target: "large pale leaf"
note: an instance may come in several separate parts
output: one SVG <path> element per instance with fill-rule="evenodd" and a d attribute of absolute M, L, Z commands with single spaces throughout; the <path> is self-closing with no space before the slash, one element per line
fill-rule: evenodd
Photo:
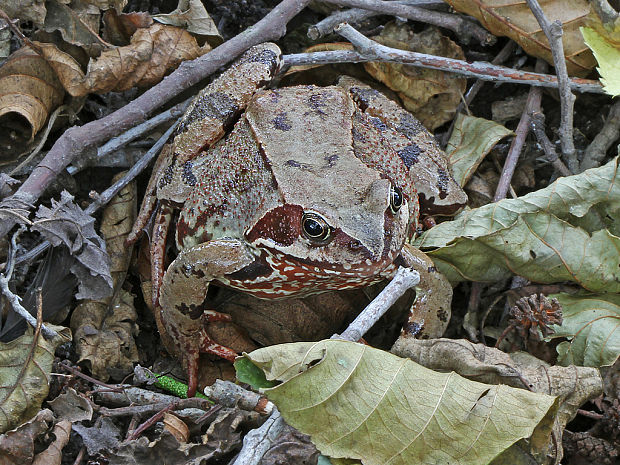
<path fill-rule="evenodd" d="M 0 432 L 4 432 L 18 425 L 34 416 L 41 407 L 41 403 L 48 394 L 50 373 L 54 359 L 54 353 L 57 346 L 72 339 L 70 332 L 67 328 L 53 327 L 58 333 L 58 337 L 48 341 L 40 335 L 34 340 L 32 331 L 6 344 L 0 344 Z"/>
<path fill-rule="evenodd" d="M 363 345 L 346 341 L 328 340 L 315 343 L 298 343 L 273 346 L 257 350 L 246 356 L 265 371 L 267 378 L 281 380 L 283 384 L 263 391 L 278 407 L 286 421 L 311 437 L 321 452 L 332 457 L 360 459 L 364 465 L 408 465 L 418 463 L 476 465 L 487 463 L 519 439 L 532 436 L 537 441 L 546 441 L 557 405 L 554 397 L 501 385 L 489 385 L 468 380 L 454 373 L 437 373 L 406 359 Z"/>
<path fill-rule="evenodd" d="M 558 338 L 565 337 L 570 340 L 560 343 L 557 348 L 559 355 L 558 361 L 564 365 L 603 366 L 612 365 L 620 355 L 620 295 L 578 295 L 574 296 L 563 294 L 554 295 L 559 300 L 563 308 L 563 322 L 561 326 L 553 325 L 555 332 L 550 338 Z"/>
<path fill-rule="evenodd" d="M 578 175 L 561 178 L 546 188 L 516 199 L 507 199 L 462 213 L 452 221 L 442 223 L 425 233 L 417 242 L 418 247 L 432 249 L 429 253 L 437 267 L 453 282 L 466 280 L 491 282 L 517 274 L 534 281 L 546 283 L 570 280 L 593 292 L 620 292 L 620 239 L 615 233 L 620 217 L 620 178 L 617 158 L 602 167 L 588 170 Z"/>
<path fill-rule="evenodd" d="M 469 180 L 481 162 L 494 145 L 502 138 L 515 133 L 503 126 L 493 121 L 462 114 L 457 114 L 454 128 L 446 148 L 453 176 L 460 186 L 464 186 Z"/>

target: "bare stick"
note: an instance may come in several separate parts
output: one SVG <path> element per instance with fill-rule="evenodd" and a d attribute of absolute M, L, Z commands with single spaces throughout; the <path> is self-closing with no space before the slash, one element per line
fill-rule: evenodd
<path fill-rule="evenodd" d="M 260 463 L 262 458 L 277 438 L 286 424 L 277 409 L 275 407 L 270 417 L 258 428 L 252 430 L 246 434 L 243 440 L 243 446 L 240 452 L 235 459 L 231 461 L 231 465 L 256 465 Z"/>
<path fill-rule="evenodd" d="M 155 110 L 181 92 L 208 76 L 252 46 L 266 41 L 278 39 L 285 34 L 288 21 L 303 9 L 311 0 L 284 0 L 257 23 L 208 53 L 192 61 L 182 63 L 177 70 L 162 81 L 122 108 L 99 120 L 68 129 L 56 142 L 47 154 L 14 195 L 5 200 L 5 204 L 34 204 L 39 197 L 60 172 L 66 168 L 84 149 L 100 143 L 125 131 L 129 128 L 144 120 Z M 10 217 L 0 222 L 0 237 L 4 237 L 16 222 Z"/>
<path fill-rule="evenodd" d="M 381 292 L 354 320 L 341 335 L 335 335 L 331 337 L 334 339 L 342 339 L 352 341 L 358 341 L 368 331 L 407 290 L 419 283 L 420 277 L 418 272 L 409 268 L 400 267 L 390 282 Z"/>
<path fill-rule="evenodd" d="M 358 8 L 354 8 L 347 10 L 340 10 L 333 13 L 318 23 L 308 28 L 307 36 L 311 39 L 316 40 L 332 33 L 335 27 L 343 22 L 356 24 L 370 17 L 383 14 L 381 12 Z M 410 5 L 422 7 L 441 5 L 447 5 L 441 0 L 402 0 L 392 3 L 404 5 Z"/>
<path fill-rule="evenodd" d="M 596 135 L 591 143 L 586 149 L 580 165 L 580 171 L 600 166 L 601 162 L 605 157 L 607 151 L 620 136 L 620 101 L 616 101 L 611 107 L 607 118 L 601 131 Z"/>
<path fill-rule="evenodd" d="M 515 132 L 516 134 L 512 142 L 507 156 L 503 168 L 494 198 L 495 202 L 505 198 L 510 186 L 510 183 L 529 130 L 530 118 L 530 114 L 540 110 L 542 91 L 539 87 L 532 87 L 529 92 L 527 102 Z M 543 69 L 547 65 L 542 59 L 538 59 L 536 65 L 536 69 Z"/>
<path fill-rule="evenodd" d="M 181 117 L 193 97 L 176 105 L 148 120 L 130 129 L 117 137 L 111 139 L 97 150 L 97 158 L 102 158 L 119 149 L 134 140 L 142 136 L 161 124 L 175 118 Z M 79 171 L 84 167 L 76 167 L 70 166 L 66 170 L 72 175 Z M 138 163 L 143 163 L 141 159 Z"/>
<path fill-rule="evenodd" d="M 541 110 L 530 114 L 530 127 L 534 133 L 542 147 L 547 159 L 562 176 L 569 176 L 572 174 L 570 171 L 559 158 L 555 150 L 555 148 L 545 133 L 545 117 Z"/>
<path fill-rule="evenodd" d="M 454 31 L 457 35 L 467 43 L 472 38 L 484 45 L 495 44 L 496 38 L 483 28 L 472 21 L 461 16 L 429 10 L 413 6 L 400 4 L 393 2 L 378 0 L 329 0 L 329 3 L 337 5 L 364 9 L 405 18 L 426 23 Z"/>
<path fill-rule="evenodd" d="M 562 153 L 570 171 L 575 174 L 578 170 L 578 162 L 575 151 L 573 136 L 573 112 L 575 97 L 571 91 L 569 81 L 566 65 L 562 40 L 563 33 L 561 21 L 557 20 L 552 23 L 548 20 L 539 4 L 538 0 L 526 0 L 531 10 L 549 41 L 559 85 L 561 116 L 559 131 Z"/>
<path fill-rule="evenodd" d="M 349 25 L 344 24 L 336 31 L 348 39 L 357 50 L 345 50 L 283 55 L 283 65 L 289 66 L 317 64 L 351 63 L 377 61 L 403 63 L 430 69 L 442 70 L 488 81 L 507 83 L 525 84 L 535 86 L 558 88 L 557 76 L 532 72 L 520 71 L 505 67 L 493 65 L 486 62 L 477 62 L 469 63 L 465 61 L 391 48 L 379 44 L 364 36 Z M 577 91 L 604 94 L 602 87 L 598 81 L 578 78 L 572 78 L 570 82 L 571 87 Z"/>

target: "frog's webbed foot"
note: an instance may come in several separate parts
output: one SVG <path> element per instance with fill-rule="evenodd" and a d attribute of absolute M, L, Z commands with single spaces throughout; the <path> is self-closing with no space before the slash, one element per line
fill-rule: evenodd
<path fill-rule="evenodd" d="M 197 381 L 198 358 L 200 353 L 208 352 L 233 361 L 237 353 L 212 340 L 205 327 L 209 321 L 230 319 L 229 317 L 206 308 L 204 301 L 211 281 L 228 274 L 236 272 L 253 263 L 255 259 L 242 241 L 231 239 L 219 239 L 200 244 L 182 251 L 170 265 L 164 275 L 158 301 L 161 314 L 161 320 L 167 334 L 163 339 L 166 348 L 181 357 L 188 372 L 189 395 L 195 392 Z"/>
<path fill-rule="evenodd" d="M 416 289 L 416 301 L 412 304 L 407 323 L 404 325 L 402 335 L 425 339 L 441 337 L 449 322 L 451 314 L 451 303 L 453 292 L 451 285 L 443 275 L 438 272 L 430 258 L 422 252 L 407 243 L 401 251 L 398 261 L 402 258 L 402 265 L 414 269 L 420 273 L 420 281 Z"/>

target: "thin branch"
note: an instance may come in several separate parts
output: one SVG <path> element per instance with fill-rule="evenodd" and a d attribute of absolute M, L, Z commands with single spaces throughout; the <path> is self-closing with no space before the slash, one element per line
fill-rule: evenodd
<path fill-rule="evenodd" d="M 467 43 L 470 39 L 474 39 L 483 45 L 495 44 L 496 37 L 477 24 L 470 20 L 458 15 L 434 11 L 414 6 L 399 4 L 395 2 L 391 2 L 379 0 L 329 0 L 329 3 L 341 6 L 351 7 L 374 11 L 383 14 L 387 14 L 417 21 L 448 29 L 453 31 L 462 39 Z"/>
<path fill-rule="evenodd" d="M 117 135 L 144 120 L 158 108 L 183 91 L 205 78 L 252 46 L 270 40 L 276 40 L 285 34 L 288 21 L 307 6 L 310 0 L 284 0 L 257 23 L 208 53 L 189 62 L 184 62 L 170 75 L 162 81 L 122 108 L 99 120 L 90 122 L 82 126 L 69 128 L 56 142 L 15 194 L 4 201 L 11 203 L 18 202 L 32 205 L 56 177 L 64 169 L 84 150 Z M 4 237 L 16 222 L 9 219 L 0 223 L 0 237 Z"/>
<path fill-rule="evenodd" d="M 611 107 L 607 118 L 602 128 L 590 144 L 586 149 L 580 165 L 580 171 L 600 166 L 601 162 L 605 157 L 607 151 L 612 145 L 616 141 L 620 138 L 620 101 L 616 101 Z"/>
<path fill-rule="evenodd" d="M 532 72 L 521 71 L 484 62 L 477 62 L 469 63 L 465 61 L 391 48 L 382 45 L 367 38 L 349 25 L 339 26 L 338 32 L 349 40 L 357 50 L 331 51 L 283 55 L 283 65 L 289 66 L 318 64 L 351 63 L 377 61 L 403 63 L 430 69 L 442 70 L 488 81 L 507 83 L 525 84 L 535 86 L 557 88 L 558 84 L 556 76 Z M 571 87 L 577 91 L 604 94 L 602 87 L 598 81 L 578 78 L 572 78 Z"/>
<path fill-rule="evenodd" d="M 308 28 L 307 36 L 312 40 L 316 40 L 332 33 L 335 27 L 344 22 L 352 24 L 357 24 L 371 17 L 384 14 L 378 11 L 372 11 L 360 8 L 354 8 L 346 10 L 340 10 L 336 11 L 318 23 Z M 396 4 L 417 6 L 422 7 L 426 7 L 446 5 L 442 0 L 402 0 L 391 2 Z"/>
<path fill-rule="evenodd" d="M 141 137 L 163 123 L 175 118 L 180 118 L 193 98 L 192 97 L 174 106 L 139 125 L 132 128 L 107 142 L 97 150 L 97 158 L 102 158 L 119 149 L 134 140 Z M 75 167 L 70 165 L 67 169 L 69 174 L 73 175 L 85 167 L 83 166 Z M 160 138 L 154 146 L 158 145 Z M 137 163 L 142 164 L 142 159 Z"/>
<path fill-rule="evenodd" d="M 252 430 L 246 434 L 243 440 L 243 446 L 240 452 L 230 465 L 258 465 L 261 461 L 264 455 L 272 445 L 280 434 L 286 424 L 277 408 L 274 408 L 273 412 L 267 420 L 258 428 Z"/>
<path fill-rule="evenodd" d="M 409 268 L 400 267 L 390 282 L 381 292 L 354 320 L 341 335 L 335 335 L 331 338 L 353 341 L 357 341 L 364 336 L 364 335 L 406 291 L 419 283 L 420 279 L 419 273 Z"/>
<path fill-rule="evenodd" d="M 515 132 L 515 136 L 512 142 L 502 170 L 494 198 L 495 202 L 505 198 L 520 155 L 522 151 L 529 130 L 530 118 L 530 114 L 540 110 L 542 94 L 542 89 L 538 87 L 532 87 L 529 92 L 527 102 Z M 547 65 L 542 59 L 538 59 L 536 65 L 536 70 L 543 69 Z"/>
<path fill-rule="evenodd" d="M 542 147 L 547 159 L 562 176 L 569 176 L 572 174 L 570 171 L 559 158 L 553 145 L 545 133 L 545 117 L 541 110 L 530 114 L 530 127 L 534 133 Z"/>
<path fill-rule="evenodd" d="M 578 162 L 575 150 L 573 136 L 573 113 L 575 97 L 571 91 L 564 53 L 562 38 L 563 34 L 562 23 L 558 20 L 551 23 L 545 15 L 537 0 L 526 0 L 531 10 L 549 41 L 559 85 L 561 116 L 559 131 L 560 141 L 563 156 L 571 172 L 575 174 L 578 170 Z"/>

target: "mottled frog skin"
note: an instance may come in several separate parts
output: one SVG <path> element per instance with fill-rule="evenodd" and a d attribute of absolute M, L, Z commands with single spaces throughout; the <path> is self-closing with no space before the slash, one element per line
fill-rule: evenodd
<path fill-rule="evenodd" d="M 158 309 L 160 330 L 165 330 L 167 346 L 181 356 L 189 372 L 190 393 L 195 390 L 198 353 L 213 352 L 232 360 L 236 354 L 208 338 L 205 321 L 224 317 L 209 310 L 203 302 L 211 282 L 267 299 L 302 297 L 322 292 L 366 286 L 392 277 L 398 266 L 413 267 L 421 273 L 421 281 L 408 323 L 419 332 L 418 337 L 441 336 L 449 318 L 452 289 L 426 256 L 407 243 L 417 229 L 419 213 L 452 214 L 464 205 L 467 197 L 448 172 L 444 156 L 430 133 L 410 114 L 372 88 L 345 76 L 332 87 L 301 86 L 275 89 L 264 89 L 279 66 L 280 49 L 269 43 L 252 48 L 197 96 L 184 116 L 173 142 L 163 151 L 150 182 L 147 195 L 131 239 L 135 240 L 155 209 L 156 213 L 151 242 L 154 308 Z M 176 259 L 166 268 L 164 259 L 167 235 L 176 213 Z"/>

